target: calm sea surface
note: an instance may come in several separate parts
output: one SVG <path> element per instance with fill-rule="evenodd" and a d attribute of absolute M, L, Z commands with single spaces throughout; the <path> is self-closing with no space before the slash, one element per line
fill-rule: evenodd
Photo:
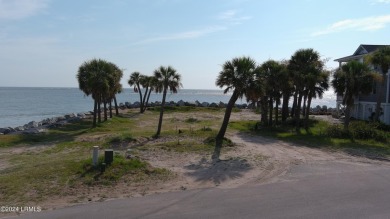
<path fill-rule="evenodd" d="M 91 97 L 87 97 L 77 88 L 29 88 L 7 87 L 0 87 L 0 127 L 14 127 L 26 124 L 31 121 L 40 121 L 44 119 L 71 113 L 79 113 L 93 110 L 93 102 Z M 167 93 L 167 101 L 177 101 L 182 100 L 192 102 L 197 100 L 200 102 L 217 102 L 221 101 L 227 103 L 230 97 L 229 93 L 224 95 L 222 90 L 200 90 L 182 89 L 176 94 Z M 130 88 L 125 90 L 117 96 L 118 103 L 133 102 L 139 101 L 139 94 L 133 92 Z M 325 97 L 322 101 L 313 101 L 313 105 L 316 106 L 315 104 L 332 106 L 333 103 L 331 99 Z M 152 93 L 150 98 L 150 102 L 161 101 L 163 95 Z M 242 103 L 247 102 L 244 100 L 238 100 L 237 103 Z"/>
<path fill-rule="evenodd" d="M 31 121 L 40 121 L 44 119 L 62 115 L 69 113 L 76 113 L 89 111 L 93 110 L 93 101 L 91 97 L 87 97 L 77 88 L 27 88 L 5 87 L 0 87 L 0 127 L 14 127 L 26 124 Z M 230 95 L 224 95 L 222 91 L 218 90 L 196 90 L 182 89 L 176 94 L 167 93 L 167 101 L 177 101 L 182 100 L 192 102 L 197 100 L 201 102 L 228 102 Z M 139 94 L 133 92 L 130 88 L 125 90 L 117 96 L 118 103 L 133 102 L 139 101 Z M 152 93 L 148 102 L 161 101 L 163 95 Z"/>

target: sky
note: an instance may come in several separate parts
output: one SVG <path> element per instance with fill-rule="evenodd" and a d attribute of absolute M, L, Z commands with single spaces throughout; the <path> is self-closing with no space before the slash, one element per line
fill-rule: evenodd
<path fill-rule="evenodd" d="M 350 55 L 362 44 L 390 44 L 390 0 L 235 0 L 79 0 L 0 0 L 0 86 L 11 87 L 78 87 L 76 76 L 78 68 L 84 62 L 98 57 L 114 63 L 124 70 L 123 87 L 128 88 L 127 80 L 132 72 L 137 71 L 147 75 L 152 75 L 154 70 L 160 66 L 172 65 L 182 76 L 183 89 L 217 89 L 215 81 L 223 63 L 235 57 L 250 56 L 260 64 L 270 59 L 277 60 L 288 60 L 295 51 L 306 48 L 312 48 L 320 53 L 322 58 L 330 60 L 325 64 L 329 70 L 338 66 L 334 59 Z"/>

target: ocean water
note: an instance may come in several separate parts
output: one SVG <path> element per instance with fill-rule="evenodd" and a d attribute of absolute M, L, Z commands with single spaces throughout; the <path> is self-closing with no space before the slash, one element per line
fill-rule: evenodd
<path fill-rule="evenodd" d="M 32 121 L 40 121 L 44 119 L 64 115 L 70 113 L 76 113 L 85 112 L 93 110 L 93 101 L 91 97 L 87 97 L 77 88 L 40 88 L 0 87 L 0 127 L 15 127 L 23 125 Z M 222 90 L 204 90 L 182 89 L 176 94 L 167 93 L 167 101 L 174 101 L 176 102 L 180 100 L 192 102 L 197 100 L 200 102 L 215 102 L 217 103 L 221 101 L 227 103 L 230 97 L 229 93 L 224 95 Z M 121 93 L 117 95 L 118 103 L 133 102 L 139 101 L 139 94 L 134 92 L 132 89 L 128 88 Z M 335 98 L 330 94 L 324 96 L 323 100 L 313 100 L 312 106 L 321 105 L 326 105 L 332 107 L 335 105 Z M 163 95 L 152 93 L 148 102 L 161 101 Z M 246 103 L 245 99 L 242 100 L 238 99 L 237 104 Z"/>

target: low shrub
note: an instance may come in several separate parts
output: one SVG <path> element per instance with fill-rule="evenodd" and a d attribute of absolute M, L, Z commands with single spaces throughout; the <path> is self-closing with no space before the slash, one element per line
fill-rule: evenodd
<path fill-rule="evenodd" d="M 336 124 L 328 126 L 325 132 L 326 134 L 326 136 L 334 138 L 350 138 L 351 136 L 351 135 L 350 131 L 345 130 L 343 126 L 341 125 Z"/>
<path fill-rule="evenodd" d="M 191 118 L 186 119 L 185 122 L 190 123 L 195 123 L 200 122 L 198 119 L 194 118 L 191 117 Z"/>
<path fill-rule="evenodd" d="M 379 123 L 369 123 L 362 121 L 354 121 L 350 126 L 350 131 L 352 134 L 353 138 L 357 139 L 368 140 L 373 139 L 376 141 L 382 142 L 386 142 L 387 141 L 387 137 L 385 132 L 379 129 Z"/>
<path fill-rule="evenodd" d="M 388 137 L 385 131 L 383 131 L 379 128 L 380 124 L 378 123 L 369 123 L 362 121 L 352 121 L 349 126 L 349 130 L 345 130 L 342 125 L 331 125 L 327 128 L 326 133 L 327 137 L 340 138 L 349 138 L 365 140 L 374 140 L 380 142 L 387 142 L 388 138 Z"/>

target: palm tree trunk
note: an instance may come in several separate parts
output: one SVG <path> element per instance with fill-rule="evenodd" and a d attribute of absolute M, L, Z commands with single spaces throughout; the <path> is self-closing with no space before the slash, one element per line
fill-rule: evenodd
<path fill-rule="evenodd" d="M 143 112 L 145 112 L 148 105 L 149 100 L 151 92 L 152 92 L 152 89 L 150 89 L 147 97 L 146 104 L 144 106 Z"/>
<path fill-rule="evenodd" d="M 289 112 L 288 104 L 289 104 L 290 95 L 285 93 L 286 94 L 283 94 L 282 112 L 282 122 L 284 123 L 287 119 Z"/>
<path fill-rule="evenodd" d="M 278 107 L 279 109 L 279 104 L 280 100 L 278 101 L 276 101 L 275 114 L 275 125 L 278 125 L 279 114 Z"/>
<path fill-rule="evenodd" d="M 96 118 L 97 120 L 96 116 L 97 118 L 97 100 L 94 100 L 94 106 L 93 121 L 93 127 L 96 127 L 97 123 Z"/>
<path fill-rule="evenodd" d="M 107 112 L 107 102 L 105 99 L 103 104 L 104 110 L 104 121 L 107 121 L 108 117 Z"/>
<path fill-rule="evenodd" d="M 273 99 L 274 98 L 270 97 L 269 102 L 269 120 L 268 124 L 271 126 L 272 126 L 273 118 Z"/>
<path fill-rule="evenodd" d="M 147 103 L 145 103 L 147 94 L 149 89 L 149 87 L 146 87 L 146 88 L 143 98 L 143 103 L 141 105 L 141 111 L 139 112 L 144 113 L 145 112 L 146 106 Z"/>
<path fill-rule="evenodd" d="M 238 98 L 238 95 L 236 91 L 234 91 L 226 107 L 224 118 L 220 129 L 216 137 L 216 143 L 215 148 L 213 153 L 212 158 L 214 161 L 219 160 L 221 150 L 224 136 L 226 132 L 227 128 L 230 118 L 231 113 L 235 103 Z"/>
<path fill-rule="evenodd" d="M 305 116 L 306 116 L 306 105 L 308 97 L 308 96 L 307 92 L 306 94 L 304 94 L 303 100 L 302 115 Z"/>
<path fill-rule="evenodd" d="M 163 118 L 164 109 L 166 97 L 167 92 L 167 88 L 165 85 L 163 92 L 163 96 L 161 105 L 160 110 L 160 114 L 158 126 L 157 132 L 155 136 L 155 137 L 159 137 L 160 133 L 161 133 L 161 129 Z"/>
<path fill-rule="evenodd" d="M 296 131 L 298 134 L 300 127 L 300 121 L 301 107 L 303 96 L 302 92 L 299 92 L 298 97 L 298 99 L 295 111 L 295 119 Z"/>
<path fill-rule="evenodd" d="M 305 129 L 308 130 L 308 126 L 309 118 L 311 103 L 312 99 L 312 95 L 311 92 L 309 92 L 307 100 L 307 104 L 305 112 Z"/>
<path fill-rule="evenodd" d="M 294 98 L 291 112 L 291 117 L 295 118 L 295 113 L 297 105 L 298 93 L 297 89 L 294 94 Z"/>
<path fill-rule="evenodd" d="M 346 130 L 347 131 L 349 127 L 350 120 L 351 108 L 354 105 L 347 105 L 345 111 L 345 115 L 344 126 L 344 130 Z"/>
<path fill-rule="evenodd" d="M 143 106 L 143 102 L 141 90 L 139 84 L 137 84 L 138 91 L 140 99 L 140 112 L 142 113 Z"/>
<path fill-rule="evenodd" d="M 382 73 L 382 82 L 379 91 L 377 93 L 377 100 L 376 105 L 375 116 L 374 121 L 379 121 L 379 119 L 381 111 L 381 104 L 384 92 L 385 85 L 386 79 L 386 73 Z"/>
<path fill-rule="evenodd" d="M 98 117 L 98 122 L 101 123 L 101 103 L 99 99 L 98 101 L 98 115 L 97 113 Z"/>
<path fill-rule="evenodd" d="M 264 126 L 268 126 L 268 105 L 267 107 L 268 100 L 267 102 L 268 98 L 265 96 L 260 100 L 261 106 L 261 122 Z"/>
<path fill-rule="evenodd" d="M 109 104 L 109 111 L 110 115 L 109 113 L 111 119 L 113 117 L 112 110 L 112 99 L 110 99 Z"/>
<path fill-rule="evenodd" d="M 114 95 L 114 101 L 116 113 L 117 117 L 119 114 L 118 106 L 117 102 L 116 95 Z"/>

